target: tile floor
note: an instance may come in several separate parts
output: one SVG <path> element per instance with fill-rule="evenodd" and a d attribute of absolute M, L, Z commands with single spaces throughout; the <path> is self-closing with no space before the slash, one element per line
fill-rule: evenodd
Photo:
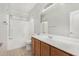
<path fill-rule="evenodd" d="M 0 56 L 31 56 L 32 55 L 31 50 L 26 50 L 26 48 L 20 48 L 16 49 L 7 51 L 0 50 Z"/>

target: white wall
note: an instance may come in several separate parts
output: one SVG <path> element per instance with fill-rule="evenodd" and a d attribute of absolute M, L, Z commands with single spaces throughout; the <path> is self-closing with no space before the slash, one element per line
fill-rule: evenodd
<path fill-rule="evenodd" d="M 58 3 L 60 4 L 56 3 L 57 4 L 48 10 L 49 11 L 44 12 L 45 16 L 44 17 L 48 22 L 48 29 L 49 33 L 58 35 L 62 35 L 69 36 L 70 32 L 70 12 L 77 10 L 79 10 L 79 6 L 78 8 L 79 4 L 77 3 L 60 3 L 62 4 Z"/>
<path fill-rule="evenodd" d="M 41 31 L 40 23 L 41 25 L 40 20 L 40 15 L 42 10 L 46 4 L 44 3 L 39 3 L 37 4 L 36 4 L 34 8 L 30 11 L 29 16 L 29 18 L 33 18 L 34 20 L 34 33 L 40 33 Z"/>
<path fill-rule="evenodd" d="M 6 48 L 8 36 L 8 19 L 7 20 L 8 16 L 9 15 L 1 15 L 0 13 L 0 41 L 2 44 L 2 46 L 0 48 L 1 49 L 5 50 Z M 7 23 L 5 23 L 6 21 Z"/>
<path fill-rule="evenodd" d="M 2 46 L 0 48 L 1 50 L 5 50 L 6 48 L 7 42 L 6 42 L 8 38 L 8 32 L 7 34 L 8 30 L 8 19 L 9 21 L 8 16 L 8 4 L 6 3 L 4 4 L 0 4 L 0 41 L 2 44 Z M 6 23 L 5 24 L 5 22 L 6 22 Z"/>

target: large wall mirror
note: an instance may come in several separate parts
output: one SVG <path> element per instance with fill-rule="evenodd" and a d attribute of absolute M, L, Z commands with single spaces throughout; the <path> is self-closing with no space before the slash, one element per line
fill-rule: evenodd
<path fill-rule="evenodd" d="M 46 24 L 46 21 L 48 23 L 47 28 L 49 30 L 47 30 L 49 34 L 58 35 L 66 36 L 70 37 L 79 38 L 79 6 L 78 8 L 79 3 L 51 3 L 47 5 L 49 7 L 45 7 L 42 12 L 41 15 L 41 23 L 45 23 Z M 43 30 L 47 31 L 44 29 L 47 27 L 44 28 L 43 26 Z M 46 26 L 46 25 L 42 24 L 45 26 Z"/>
<path fill-rule="evenodd" d="M 41 21 L 40 19 L 41 25 L 41 27 L 42 31 L 41 29 L 42 33 L 48 33 L 48 19 L 46 18 L 47 16 L 46 15 L 48 14 L 45 13 L 50 7 L 53 3 L 47 3 L 42 10 L 41 15 Z"/>

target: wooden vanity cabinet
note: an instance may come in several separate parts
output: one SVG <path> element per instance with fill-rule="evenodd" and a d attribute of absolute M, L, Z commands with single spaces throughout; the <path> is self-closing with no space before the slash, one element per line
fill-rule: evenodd
<path fill-rule="evenodd" d="M 32 55 L 37 56 L 73 56 L 73 55 L 66 52 L 62 50 L 48 44 L 41 41 L 37 39 L 32 37 Z"/>

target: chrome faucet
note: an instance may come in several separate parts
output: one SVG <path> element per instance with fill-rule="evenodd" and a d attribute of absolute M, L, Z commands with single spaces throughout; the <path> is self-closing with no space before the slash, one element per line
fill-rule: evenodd
<path fill-rule="evenodd" d="M 52 36 L 48 36 L 48 38 L 52 39 Z"/>

